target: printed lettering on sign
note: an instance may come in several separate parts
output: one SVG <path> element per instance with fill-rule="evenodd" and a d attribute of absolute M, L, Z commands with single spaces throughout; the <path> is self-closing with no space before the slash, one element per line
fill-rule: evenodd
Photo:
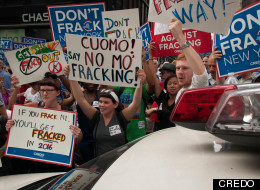
<path fill-rule="evenodd" d="M 241 11 L 236 13 L 230 26 L 228 34 L 224 36 L 218 35 L 215 36 L 216 40 L 216 46 L 221 50 L 223 55 L 221 59 L 218 59 L 217 67 L 219 76 L 224 77 L 228 76 L 228 73 L 232 72 L 236 74 L 247 72 L 251 72 L 259 69 L 260 67 L 259 63 L 260 55 L 260 43 L 259 39 L 260 27 L 260 4 L 259 2 Z"/>
<path fill-rule="evenodd" d="M 88 36 L 100 37 L 104 37 L 103 25 L 101 12 L 105 11 L 105 7 L 104 3 L 87 3 L 89 4 L 67 5 L 60 5 L 48 6 L 48 12 L 50 19 L 51 28 L 52 30 L 53 40 L 57 40 L 60 42 L 61 46 L 66 45 L 66 41 L 65 34 L 67 33 L 83 35 Z"/>

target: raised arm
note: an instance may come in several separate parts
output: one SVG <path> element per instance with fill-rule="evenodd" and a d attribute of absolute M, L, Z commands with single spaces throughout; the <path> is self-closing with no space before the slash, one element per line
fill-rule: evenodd
<path fill-rule="evenodd" d="M 154 91 L 154 81 L 153 76 L 149 67 L 149 64 L 148 66 L 150 59 L 147 63 L 146 58 L 146 52 L 143 46 L 142 48 L 142 63 L 143 69 L 146 75 L 146 82 L 147 80 L 146 91 L 149 93 L 147 94 L 152 94 Z"/>
<path fill-rule="evenodd" d="M 85 115 L 91 120 L 96 112 L 97 111 L 96 108 L 92 107 L 87 101 L 84 97 L 84 95 L 80 87 L 80 86 L 77 81 L 75 81 L 69 80 L 72 93 L 75 99 L 79 105 Z M 68 77 L 70 70 L 70 66 L 69 64 L 64 67 L 64 72 Z"/>
<path fill-rule="evenodd" d="M 202 60 L 196 51 L 190 46 L 183 49 L 183 54 L 184 52 L 187 61 L 190 66 L 195 74 L 198 75 L 202 75 L 205 71 L 205 67 L 202 61 Z M 182 31 L 182 25 L 180 21 L 176 18 L 174 18 L 176 17 L 172 18 L 171 22 L 169 25 L 169 29 L 172 34 L 176 40 L 177 40 L 181 47 L 186 41 L 187 41 Z"/>
<path fill-rule="evenodd" d="M 142 86 L 145 80 L 146 76 L 144 70 L 140 69 L 139 69 L 137 73 L 139 78 L 140 78 L 140 86 L 137 88 L 136 89 L 134 94 L 132 103 L 126 108 L 122 111 L 122 113 L 127 120 L 129 120 L 133 118 L 138 109 L 141 102 L 142 96 Z"/>
<path fill-rule="evenodd" d="M 160 84 L 160 82 L 156 74 L 157 72 L 157 65 L 154 65 L 153 59 L 151 58 L 150 60 L 150 55 L 152 55 L 152 52 L 151 54 L 152 50 L 156 49 L 155 48 L 155 42 L 151 42 L 148 47 L 149 51 L 149 65 L 148 63 L 151 73 L 151 74 L 153 78 L 155 88 L 154 92 L 155 92 L 156 97 L 160 97 L 159 96 L 162 90 Z"/>
<path fill-rule="evenodd" d="M 8 109 L 11 110 L 12 110 L 13 105 L 15 104 L 18 96 L 19 86 L 18 87 L 19 79 L 15 76 L 13 74 L 12 79 L 12 83 L 14 87 L 14 90 L 10 98 L 9 99 Z"/>
<path fill-rule="evenodd" d="M 218 50 L 217 51 L 218 47 L 215 47 L 211 54 L 210 53 L 209 59 L 212 60 L 217 66 L 217 59 L 221 59 L 222 57 L 222 52 Z M 223 85 L 225 81 L 225 78 L 219 78 L 217 75 L 217 71 L 216 74 L 216 84 L 219 85 Z"/>

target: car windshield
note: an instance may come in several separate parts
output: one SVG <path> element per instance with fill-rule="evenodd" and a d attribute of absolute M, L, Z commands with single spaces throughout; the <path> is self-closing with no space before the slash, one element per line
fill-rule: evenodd
<path fill-rule="evenodd" d="M 87 190 L 91 189 L 110 166 L 126 151 L 135 144 L 144 138 L 143 137 L 136 140 L 126 144 L 118 148 L 106 153 L 75 168 L 68 172 L 63 175 L 54 176 L 46 179 L 41 180 L 26 186 L 20 189 L 32 190 L 39 189 L 44 190 L 51 189 L 49 190 L 56 189 L 82 189 Z"/>

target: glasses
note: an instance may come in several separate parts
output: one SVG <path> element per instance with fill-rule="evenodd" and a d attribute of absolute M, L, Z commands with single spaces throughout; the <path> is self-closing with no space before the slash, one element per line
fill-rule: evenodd
<path fill-rule="evenodd" d="M 47 90 L 42 89 L 38 91 L 41 93 L 47 92 L 46 93 L 48 94 L 53 91 L 57 91 L 54 89 L 45 89 Z"/>

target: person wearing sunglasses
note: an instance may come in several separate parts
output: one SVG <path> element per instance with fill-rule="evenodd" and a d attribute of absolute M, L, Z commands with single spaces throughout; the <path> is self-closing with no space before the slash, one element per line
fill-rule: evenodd
<path fill-rule="evenodd" d="M 132 103 L 126 108 L 123 108 L 122 104 L 120 103 L 119 98 L 115 92 L 111 89 L 104 89 L 100 91 L 99 104 L 99 111 L 88 103 L 88 102 L 84 97 L 84 95 L 77 81 L 70 81 L 70 87 L 75 98 L 77 102 L 81 108 L 84 114 L 90 119 L 93 126 L 94 126 L 94 130 L 93 134 L 95 142 L 95 156 L 98 156 L 123 145 L 127 142 L 126 139 L 126 127 L 130 119 L 132 119 L 139 107 L 142 97 L 142 86 L 145 80 L 146 76 L 143 70 L 139 69 L 137 72 L 137 74 L 140 79 L 140 85 L 135 91 Z M 71 132 L 80 139 L 82 139 L 82 130 L 78 131 L 76 126 L 72 125 L 70 129 L 77 129 L 76 131 Z M 70 71 L 70 65 L 66 65 L 64 69 L 64 73 L 68 76 Z"/>

